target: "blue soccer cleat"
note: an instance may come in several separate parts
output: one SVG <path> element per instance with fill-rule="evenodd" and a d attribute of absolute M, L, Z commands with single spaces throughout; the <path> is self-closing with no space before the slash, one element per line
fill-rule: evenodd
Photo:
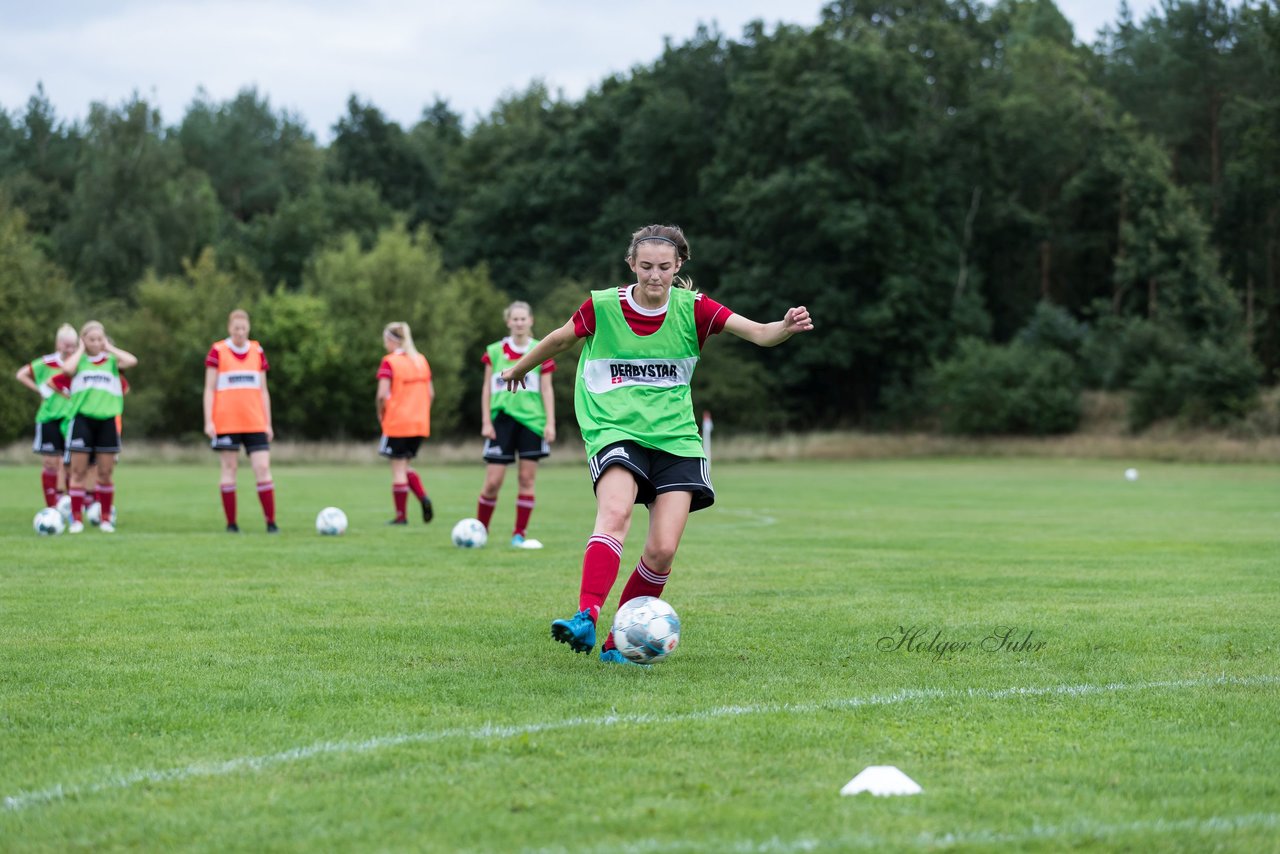
<path fill-rule="evenodd" d="M 626 658 L 615 648 L 611 648 L 601 651 L 600 656 L 601 662 L 613 664 L 618 664 L 648 669 L 651 666 L 632 661 Z"/>
<path fill-rule="evenodd" d="M 561 619 L 553 621 L 551 625 L 552 637 L 557 641 L 568 644 L 574 652 L 589 653 L 594 647 L 596 638 L 595 623 L 591 620 L 590 611 L 584 609 L 568 619 Z"/>

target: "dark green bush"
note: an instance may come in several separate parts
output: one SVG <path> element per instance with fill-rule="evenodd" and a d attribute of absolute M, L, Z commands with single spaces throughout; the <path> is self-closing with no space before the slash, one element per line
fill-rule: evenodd
<path fill-rule="evenodd" d="M 1238 422 L 1256 406 L 1262 370 L 1242 342 L 1219 344 L 1203 340 L 1197 344 L 1183 344 L 1172 358 L 1150 357 L 1132 383 L 1133 394 L 1130 402 L 1129 423 L 1131 430 L 1141 430 L 1160 419 L 1177 418 L 1190 425 L 1218 427 Z"/>
<path fill-rule="evenodd" d="M 945 431 L 967 435 L 1022 434 L 1043 435 L 1069 432 L 1078 426 L 1081 412 L 1078 373 L 1071 359 L 1058 350 L 1036 348 L 1021 342 L 1003 346 L 968 338 L 960 344 L 956 354 L 936 367 L 930 384 L 933 402 Z"/>

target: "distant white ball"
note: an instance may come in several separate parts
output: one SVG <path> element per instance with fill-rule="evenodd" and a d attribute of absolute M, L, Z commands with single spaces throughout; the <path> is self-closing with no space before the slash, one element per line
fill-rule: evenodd
<path fill-rule="evenodd" d="M 463 548 L 481 548 L 487 543 L 487 528 L 476 518 L 464 518 L 455 524 L 451 532 L 451 539 L 454 545 Z"/>
<path fill-rule="evenodd" d="M 323 535 L 335 536 L 340 535 L 346 531 L 348 526 L 348 520 L 346 514 L 337 507 L 326 507 L 318 513 L 316 520 L 316 530 Z"/>
<path fill-rule="evenodd" d="M 61 513 L 55 507 L 45 507 L 35 514 L 33 521 L 33 529 L 41 536 L 54 536 L 62 533 L 66 524 Z"/>
<path fill-rule="evenodd" d="M 643 664 L 652 664 L 664 659 L 676 649 L 680 638 L 680 620 L 673 607 L 661 598 L 642 596 L 631 599 L 620 607 L 614 617 L 611 633 L 616 648 L 626 659 Z"/>
<path fill-rule="evenodd" d="M 71 508 L 71 500 L 70 495 L 63 493 L 57 500 L 55 506 L 56 509 L 62 516 L 65 522 L 70 522 L 72 513 Z"/>
<path fill-rule="evenodd" d="M 1130 481 L 1136 481 L 1139 477 L 1139 471 L 1135 468 L 1127 468 L 1124 473 L 1125 478 Z"/>

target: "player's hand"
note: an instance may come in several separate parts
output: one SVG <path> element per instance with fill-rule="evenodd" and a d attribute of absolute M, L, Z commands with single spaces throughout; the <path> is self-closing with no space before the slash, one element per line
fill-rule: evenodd
<path fill-rule="evenodd" d="M 268 441 L 274 441 L 274 431 L 272 427 L 268 425 L 265 431 Z"/>
<path fill-rule="evenodd" d="M 508 392 L 513 392 L 526 387 L 523 373 L 517 379 L 515 368 L 509 368 L 501 373 L 501 378 L 506 384 Z"/>
<path fill-rule="evenodd" d="M 217 436 L 217 431 L 212 421 L 205 421 L 204 432 L 211 440 L 216 440 Z"/>
<path fill-rule="evenodd" d="M 784 316 L 784 329 L 788 334 L 809 331 L 814 328 L 809 312 L 805 306 L 790 307 Z"/>
<path fill-rule="evenodd" d="M 556 437 L 556 429 L 554 423 L 549 420 L 544 431 L 544 440 L 549 444 L 554 442 Z"/>
<path fill-rule="evenodd" d="M 491 421 L 487 421 L 482 425 L 481 434 L 483 438 L 491 440 L 496 440 L 496 432 Z"/>

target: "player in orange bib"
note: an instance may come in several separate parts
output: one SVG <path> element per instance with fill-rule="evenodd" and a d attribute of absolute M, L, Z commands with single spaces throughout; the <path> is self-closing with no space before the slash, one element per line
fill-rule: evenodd
<path fill-rule="evenodd" d="M 377 373 L 376 411 L 383 430 L 379 453 L 390 460 L 395 518 L 388 524 L 407 525 L 406 505 L 408 493 L 412 491 L 421 504 L 424 523 L 432 521 L 433 514 L 432 503 L 424 488 L 420 477 L 410 466 L 410 462 L 417 454 L 423 439 L 430 435 L 430 409 L 434 394 L 431 370 L 427 359 L 415 349 L 409 324 L 402 322 L 391 322 L 384 328 L 383 339 L 387 354 L 382 361 Z"/>
<path fill-rule="evenodd" d="M 268 534 L 276 533 L 274 488 L 270 469 L 269 446 L 274 437 L 267 379 L 268 363 L 262 345 L 249 338 L 250 322 L 247 312 L 235 309 L 228 317 L 228 337 L 213 344 L 205 360 L 206 376 L 203 396 L 204 432 L 211 440 L 211 448 L 219 453 L 221 468 L 220 484 L 227 532 L 239 533 L 236 512 L 236 484 L 239 450 L 243 445 L 253 469 Z"/>

